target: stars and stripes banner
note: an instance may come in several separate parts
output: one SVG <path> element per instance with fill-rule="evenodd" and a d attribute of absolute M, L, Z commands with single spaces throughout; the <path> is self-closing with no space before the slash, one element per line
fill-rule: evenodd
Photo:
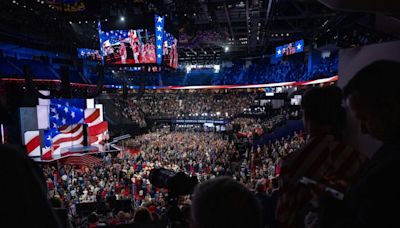
<path fill-rule="evenodd" d="M 82 99 L 52 99 L 50 102 L 50 112 L 49 116 L 50 120 L 50 127 L 54 128 L 79 123 L 84 123 L 84 109 L 85 101 Z"/>
<path fill-rule="evenodd" d="M 162 63 L 163 49 L 164 31 L 164 16 L 155 15 L 155 25 L 156 43 L 156 62 L 157 64 L 161 64 Z"/>
<path fill-rule="evenodd" d="M 85 112 L 85 120 L 88 125 L 88 133 L 87 131 L 89 145 L 90 144 L 98 144 L 107 139 L 108 135 L 106 133 L 108 129 L 108 122 L 102 120 L 101 116 L 100 109 L 86 109 Z"/>
<path fill-rule="evenodd" d="M 26 147 L 28 155 L 32 157 L 41 158 L 38 160 L 50 160 L 56 157 L 59 158 L 72 153 L 81 153 L 85 150 L 78 150 L 86 146 L 102 144 L 104 140 L 108 139 L 108 123 L 103 120 L 103 116 L 101 112 L 101 108 L 85 108 L 85 100 L 81 99 L 52 99 L 48 104 L 48 110 L 49 128 L 42 130 L 28 131 L 24 133 Z M 87 145 L 85 145 L 85 140 L 86 139 Z"/>
<path fill-rule="evenodd" d="M 276 47 L 276 55 L 274 55 L 278 58 L 280 58 L 280 57 L 294 54 L 305 51 L 304 50 L 304 40 L 300 40 L 295 42 Z"/>

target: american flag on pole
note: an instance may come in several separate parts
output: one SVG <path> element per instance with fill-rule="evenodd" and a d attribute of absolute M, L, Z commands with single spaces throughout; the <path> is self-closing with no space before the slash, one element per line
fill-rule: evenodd
<path fill-rule="evenodd" d="M 48 110 L 48 122 L 49 128 L 44 130 L 42 136 L 43 143 L 41 147 L 41 137 L 39 131 L 29 131 L 25 132 L 25 144 L 29 156 L 36 157 L 41 157 L 41 160 L 50 160 L 56 158 L 60 158 L 68 154 L 75 153 L 80 153 L 79 150 L 73 150 L 73 148 L 80 148 L 84 147 L 85 136 L 87 139 L 88 145 L 96 145 L 101 144 L 106 137 L 108 130 L 108 123 L 103 120 L 102 112 L 101 108 L 86 108 L 85 101 L 84 99 L 53 99 L 49 101 Z M 85 123 L 88 127 L 85 133 Z"/>

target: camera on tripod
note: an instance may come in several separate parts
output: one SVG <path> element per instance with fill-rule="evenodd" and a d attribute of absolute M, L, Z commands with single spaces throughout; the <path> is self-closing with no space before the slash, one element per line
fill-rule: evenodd
<path fill-rule="evenodd" d="M 163 168 L 157 168 L 159 169 L 154 169 L 150 172 L 149 177 L 150 183 L 156 187 L 161 188 L 167 188 L 169 192 L 170 197 L 175 197 L 183 195 L 188 195 L 192 193 L 194 189 L 198 182 L 197 177 L 191 177 L 182 172 L 175 173 L 174 171 Z"/>

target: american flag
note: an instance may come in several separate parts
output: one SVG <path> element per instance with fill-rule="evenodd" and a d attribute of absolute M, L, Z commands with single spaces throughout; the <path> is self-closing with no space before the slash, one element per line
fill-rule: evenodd
<path fill-rule="evenodd" d="M 128 38 L 128 30 L 113 30 L 111 31 L 106 31 L 108 32 L 102 31 L 100 31 L 100 40 L 101 44 L 105 43 L 107 41 L 112 45 L 120 44 L 119 43 L 122 38 L 124 40 Z"/>
<path fill-rule="evenodd" d="M 87 130 L 88 144 L 90 145 L 99 144 L 103 141 L 108 130 L 108 123 L 102 120 L 101 110 L 97 108 L 85 108 L 85 100 L 81 99 L 51 99 L 49 106 L 49 129 L 44 130 L 43 135 L 43 145 L 40 147 L 40 136 L 39 131 L 31 131 L 25 132 L 25 143 L 27 150 L 29 156 L 37 157 L 39 156 L 43 160 L 49 160 L 55 157 L 61 157 L 70 153 L 69 149 L 75 147 L 84 147 L 84 123 L 88 126 Z"/>

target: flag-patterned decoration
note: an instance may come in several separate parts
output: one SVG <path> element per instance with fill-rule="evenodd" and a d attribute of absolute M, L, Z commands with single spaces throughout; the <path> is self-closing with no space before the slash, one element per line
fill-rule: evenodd
<path fill-rule="evenodd" d="M 104 66 L 104 59 L 105 53 L 103 53 L 103 49 L 102 44 L 103 44 L 102 39 L 102 30 L 101 21 L 99 20 L 97 25 L 98 27 L 98 34 L 99 40 L 100 42 L 99 47 L 101 58 L 102 63 Z"/>
<path fill-rule="evenodd" d="M 85 120 L 88 125 L 88 138 L 89 144 L 98 144 L 105 140 L 107 136 L 106 132 L 107 132 L 108 128 L 108 124 L 106 121 L 102 121 L 100 110 L 101 109 L 86 109 L 85 112 Z"/>
<path fill-rule="evenodd" d="M 29 131 L 25 132 L 25 144 L 29 156 L 37 158 L 41 156 L 41 160 L 50 160 L 56 157 L 59 158 L 72 153 L 81 153 L 76 148 L 84 147 L 85 135 L 85 130 L 84 126 L 86 123 L 88 127 L 86 134 L 88 138 L 88 145 L 93 145 L 100 144 L 108 137 L 108 123 L 102 120 L 101 108 L 91 108 L 85 109 L 85 100 L 81 99 L 51 99 L 49 105 L 49 128 L 44 130 L 43 129 L 42 140 L 39 130 L 35 131 Z M 43 143 L 41 147 L 41 142 Z"/>
<path fill-rule="evenodd" d="M 100 30 L 100 42 L 101 44 L 106 43 L 111 45 L 112 46 L 120 43 L 121 40 L 125 40 L 128 39 L 129 35 L 129 31 L 127 30 L 114 30 L 105 32 Z"/>
<path fill-rule="evenodd" d="M 82 99 L 52 99 L 50 102 L 50 112 L 49 116 L 50 120 L 50 127 L 53 128 L 80 123 L 84 123 L 84 111 L 85 101 Z"/>
<path fill-rule="evenodd" d="M 276 47 L 276 57 L 279 58 L 286 55 L 297 54 L 295 53 L 303 52 L 304 50 L 304 40 L 300 40 L 295 42 Z"/>
<path fill-rule="evenodd" d="M 29 156 L 33 157 L 37 157 L 41 155 L 40 140 L 40 135 L 39 130 L 34 130 L 36 131 L 27 131 L 24 133 L 25 145 Z"/>
<path fill-rule="evenodd" d="M 164 16 L 155 15 L 155 25 L 156 43 L 156 60 L 157 64 L 161 64 L 162 62 L 163 48 L 164 30 Z"/>

